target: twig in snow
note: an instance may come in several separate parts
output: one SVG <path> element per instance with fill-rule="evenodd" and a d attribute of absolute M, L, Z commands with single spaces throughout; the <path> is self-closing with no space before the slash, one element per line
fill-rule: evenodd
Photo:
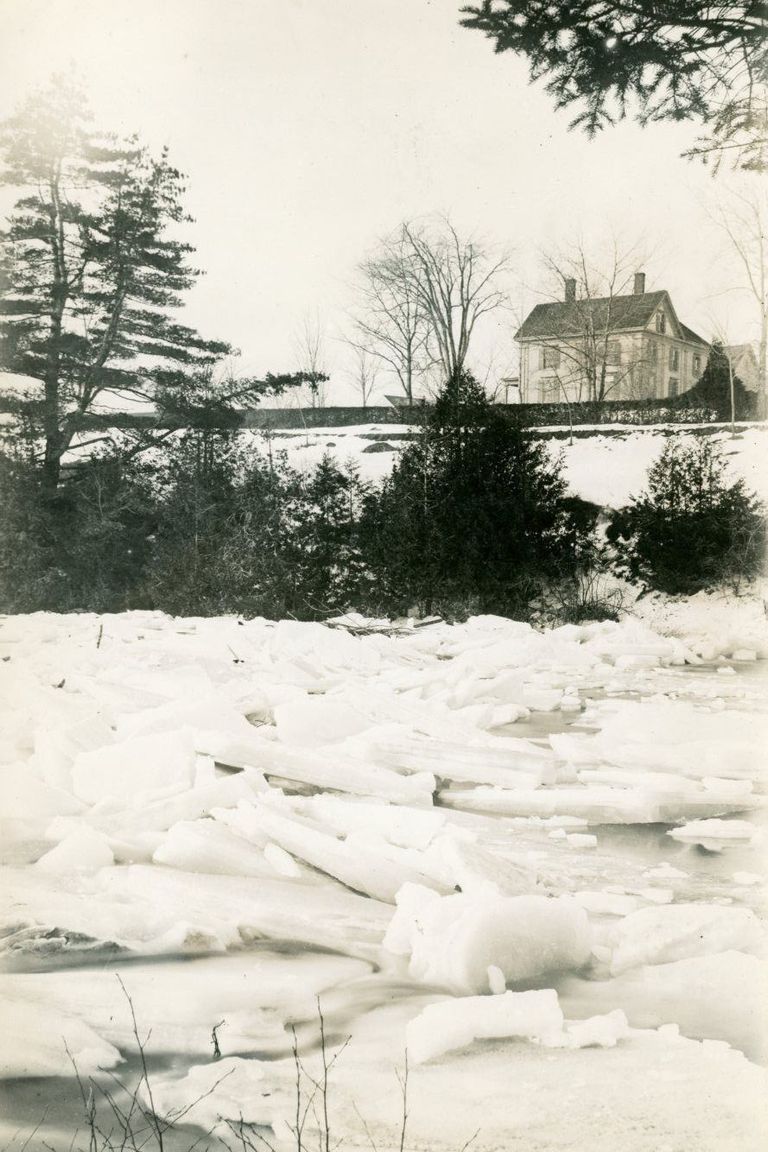
<path fill-rule="evenodd" d="M 222 1020 L 214 1026 L 213 1026 L 211 1035 L 213 1047 L 213 1059 L 217 1060 L 221 1058 L 221 1052 L 218 1040 L 217 1032 L 226 1022 Z"/>
<path fill-rule="evenodd" d="M 358 1109 L 357 1104 L 353 1102 L 353 1108 L 358 1118 L 362 1124 L 367 1138 L 371 1146 L 373 1152 L 378 1152 L 377 1146 L 372 1136 L 366 1121 L 365 1119 Z"/>
<path fill-rule="evenodd" d="M 158 1152 L 164 1152 L 163 1129 L 155 1107 L 153 1095 L 146 1062 L 145 1047 L 151 1033 L 142 1041 L 139 1032 L 133 1001 L 118 973 L 117 979 L 129 1005 L 134 1037 L 138 1046 L 142 1075 L 142 1079 L 146 1086 L 150 1114 L 146 1117 L 154 1129 L 158 1147 Z"/>
<path fill-rule="evenodd" d="M 399 1071 L 396 1072 L 397 1079 L 401 1089 L 402 1097 L 402 1116 L 399 1147 L 399 1152 L 404 1152 L 407 1126 L 408 1116 L 408 1083 L 409 1073 L 408 1052 L 406 1047 L 404 1061 L 404 1071 L 402 1077 Z"/>

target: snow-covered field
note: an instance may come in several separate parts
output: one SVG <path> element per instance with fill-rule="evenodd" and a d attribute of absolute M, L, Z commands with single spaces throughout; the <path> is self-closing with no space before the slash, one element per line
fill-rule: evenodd
<path fill-rule="evenodd" d="M 549 436 L 542 430 L 544 439 L 553 454 L 563 453 L 565 472 L 571 493 L 598 505 L 616 508 L 624 506 L 643 489 L 648 471 L 671 436 L 684 443 L 705 434 L 721 447 L 733 478 L 743 478 L 751 489 L 768 502 L 768 469 L 764 466 L 768 447 L 768 424 L 738 426 L 736 438 L 732 438 L 729 427 L 704 425 L 699 428 L 686 426 L 620 427 L 602 428 L 578 429 L 572 445 L 561 437 Z M 298 468 L 314 467 L 328 451 L 341 461 L 357 463 L 364 478 L 376 481 L 387 475 L 413 430 L 407 426 L 362 425 L 353 427 L 283 431 L 272 435 L 273 450 L 285 450 L 290 463 Z M 263 441 L 262 434 L 254 432 L 251 436 L 257 445 Z"/>
<path fill-rule="evenodd" d="M 428 1149 L 476 1149 L 743 1152 L 766 1147 L 764 895 L 766 696 L 768 629 L 760 600 L 641 603 L 650 618 L 541 631 L 493 617 L 388 629 L 350 617 L 345 627 L 228 619 L 173 619 L 156 614 L 7 617 L 0 621 L 3 890 L 0 1060 L 7 1087 L 2 1148 L 36 1148 L 68 1149 L 83 1110 L 65 1043 L 80 1072 L 113 1093 L 137 1083 L 137 1046 L 126 992 L 147 1043 L 154 1107 L 161 1115 L 188 1108 L 165 1149 L 185 1149 L 211 1128 L 232 1142 L 231 1123 L 252 1122 L 277 1149 L 295 1148 L 296 1083 L 291 1025 L 309 1074 L 320 1074 L 318 997 L 329 1059 L 350 1038 L 330 1072 L 330 1137 L 350 1150 L 399 1148 L 406 1049 L 408 1054 L 406 1149 Z M 323 1114 L 317 1094 L 306 1120 L 305 1147 Z"/>

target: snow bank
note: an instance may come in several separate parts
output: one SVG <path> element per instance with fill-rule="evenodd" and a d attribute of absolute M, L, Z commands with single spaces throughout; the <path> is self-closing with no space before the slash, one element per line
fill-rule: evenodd
<path fill-rule="evenodd" d="M 0 1079 L 61 1077 L 72 1075 L 72 1059 L 82 1077 L 95 1075 L 101 1069 L 112 1069 L 122 1062 L 120 1052 L 74 1015 L 66 1015 L 52 1005 L 42 1006 L 18 1000 L 14 997 L 1 997 L 0 1004 L 3 1026 L 0 1030 Z"/>
<path fill-rule="evenodd" d="M 686 644 L 696 656 L 708 660 L 724 657 L 735 659 L 747 650 L 763 659 L 768 658 L 768 617 L 765 612 L 768 599 L 768 582 L 763 579 L 744 589 L 737 597 L 727 588 L 701 592 L 689 597 L 673 597 L 658 593 L 651 593 L 635 600 L 630 609 L 633 615 L 645 622 L 660 634 L 683 637 Z M 627 587 L 628 602 L 633 591 Z"/>

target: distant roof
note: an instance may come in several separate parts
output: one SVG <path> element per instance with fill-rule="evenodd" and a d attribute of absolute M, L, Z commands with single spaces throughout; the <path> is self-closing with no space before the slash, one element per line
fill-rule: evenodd
<path fill-rule="evenodd" d="M 577 337 L 583 333 L 585 313 L 591 313 L 597 329 L 613 331 L 645 328 L 664 300 L 672 307 L 666 290 L 652 292 L 548 303 L 536 305 L 516 333 L 516 338 Z M 707 342 L 686 326 L 681 325 L 685 339 L 707 346 Z"/>
<path fill-rule="evenodd" d="M 756 361 L 756 356 L 754 346 L 750 343 L 744 343 L 742 344 L 725 346 L 725 352 L 729 354 L 732 358 L 736 358 L 744 356 L 753 356 Z"/>

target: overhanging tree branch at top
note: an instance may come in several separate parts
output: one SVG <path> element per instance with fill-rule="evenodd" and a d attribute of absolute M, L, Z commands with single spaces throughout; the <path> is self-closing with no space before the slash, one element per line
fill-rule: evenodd
<path fill-rule="evenodd" d="M 720 163 L 726 153 L 738 168 L 763 171 L 768 167 L 768 4 L 763 0 L 743 0 L 733 3 L 702 3 L 694 0 L 483 0 L 462 8 L 462 26 L 483 32 L 495 42 L 495 52 L 513 51 L 528 58 L 532 80 L 544 79 L 558 109 L 567 108 L 575 113 L 570 126 L 584 128 L 590 135 L 630 114 L 643 124 L 655 121 L 696 120 L 705 126 L 706 134 L 687 154 Z"/>

